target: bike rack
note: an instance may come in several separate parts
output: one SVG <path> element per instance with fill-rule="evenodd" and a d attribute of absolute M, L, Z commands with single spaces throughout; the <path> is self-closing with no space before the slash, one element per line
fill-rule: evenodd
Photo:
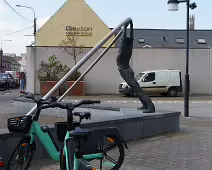
<path fill-rule="evenodd" d="M 94 55 L 94 53 L 98 50 L 114 35 L 119 31 L 119 32 L 108 46 L 100 55 L 90 66 L 77 80 L 58 100 L 59 101 L 61 101 L 74 86 L 90 71 L 93 67 L 104 55 L 111 47 L 117 40 L 121 35 L 123 32 L 123 28 L 121 27 L 128 28 L 126 27 L 130 24 L 132 27 L 133 23 L 131 18 L 128 18 L 123 21 L 117 26 L 109 33 L 93 48 L 72 68 L 54 87 L 41 99 L 43 99 L 45 100 L 49 98 L 65 81 L 81 67 L 90 57 Z M 36 105 L 25 115 L 33 115 L 34 111 L 35 111 L 37 107 Z"/>

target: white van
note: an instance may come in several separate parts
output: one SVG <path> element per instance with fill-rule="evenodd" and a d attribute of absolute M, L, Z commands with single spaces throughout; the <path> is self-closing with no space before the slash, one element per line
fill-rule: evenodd
<path fill-rule="evenodd" d="M 168 69 L 166 70 L 155 70 L 145 71 L 140 73 L 135 77 L 140 86 L 145 93 L 149 93 L 160 94 L 163 96 L 168 96 L 173 97 L 177 96 L 178 92 L 182 92 L 182 85 L 181 74 L 180 70 Z M 133 92 L 132 92 L 130 87 L 128 86 L 126 82 L 124 82 L 119 85 L 119 93 L 122 94 L 129 96 L 134 96 Z"/>

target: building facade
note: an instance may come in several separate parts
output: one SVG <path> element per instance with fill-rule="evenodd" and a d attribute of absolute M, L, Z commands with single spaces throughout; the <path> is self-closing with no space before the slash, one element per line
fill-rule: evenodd
<path fill-rule="evenodd" d="M 67 42 L 70 37 L 71 39 L 74 35 L 77 39 L 75 46 L 83 45 L 85 47 L 93 47 L 111 31 L 107 26 L 96 14 L 84 0 L 67 0 L 63 6 L 59 8 L 59 10 L 37 31 L 36 38 L 36 46 L 61 46 L 62 42 L 65 41 Z M 110 42 L 108 41 L 105 46 Z"/>
<path fill-rule="evenodd" d="M 185 60 L 186 50 L 184 49 L 148 48 L 134 48 L 131 63 L 131 65 L 136 75 L 141 72 L 146 70 L 169 69 L 177 69 L 181 70 L 182 74 L 182 82 L 184 87 L 185 64 Z M 120 75 L 116 63 L 116 57 L 118 53 L 118 48 L 111 48 L 105 55 L 91 70 L 85 77 L 85 94 L 118 94 L 118 89 L 119 85 L 123 80 Z M 212 49 L 190 49 L 189 71 L 190 75 L 191 94 L 212 94 Z M 38 79 L 33 79 L 33 75 L 37 76 L 37 70 L 39 69 L 41 61 L 47 62 L 48 57 L 53 54 L 56 55 L 62 64 L 66 64 L 70 68 L 74 67 L 74 62 L 72 57 L 71 57 L 64 51 L 59 50 L 58 47 L 51 47 L 47 48 L 37 47 L 35 57 L 33 50 L 35 48 L 27 47 L 28 60 L 27 61 L 27 91 L 36 93 L 40 95 L 40 83 Z M 95 53 L 79 70 L 82 74 L 101 53 L 104 49 L 104 47 Z M 86 49 L 84 53 L 78 56 L 78 60 L 79 62 L 90 49 Z M 33 64 L 34 57 L 36 60 L 36 64 Z M 33 65 L 37 67 L 32 70 Z"/>
<path fill-rule="evenodd" d="M 11 71 L 11 62 L 6 58 L 8 57 L 3 56 L 2 59 L 2 73 L 4 73 L 6 71 Z"/>
<path fill-rule="evenodd" d="M 14 58 L 20 65 L 20 72 L 26 72 L 26 60 L 27 62 L 26 54 L 25 53 L 21 53 L 21 56 L 14 57 Z"/>
<path fill-rule="evenodd" d="M 3 72 L 8 71 L 13 71 L 20 72 L 20 68 L 21 66 L 15 59 L 15 57 L 5 56 L 3 56 L 2 59 L 2 70 Z"/>
<path fill-rule="evenodd" d="M 37 33 L 36 47 L 27 47 L 27 86 L 27 91 L 34 93 L 40 94 L 40 83 L 37 78 L 37 71 L 39 68 L 41 61 L 47 61 L 48 57 L 52 55 L 56 55 L 62 64 L 66 64 L 71 69 L 74 65 L 73 57 L 69 55 L 66 51 L 61 50 L 61 42 L 62 42 L 73 37 L 77 37 L 76 48 L 83 45 L 84 49 L 82 53 L 77 56 L 77 62 L 85 56 L 85 54 L 100 42 L 111 30 L 95 13 L 85 2 L 84 0 L 67 0 L 65 4 L 49 19 Z M 186 30 L 151 29 L 134 29 L 134 47 L 131 61 L 131 65 L 136 74 L 142 71 L 160 69 L 180 69 L 183 76 L 185 73 L 186 35 Z M 191 93 L 196 94 L 212 94 L 212 60 L 211 56 L 212 36 L 212 30 L 195 30 L 195 19 L 193 15 L 190 19 L 190 53 L 189 68 L 191 84 Z M 118 72 L 115 60 L 120 46 L 120 37 L 115 45 L 107 53 L 85 77 L 86 90 L 86 94 L 118 94 L 118 86 L 123 80 Z M 89 66 L 100 54 L 105 48 L 101 48 L 96 54 L 84 64 L 79 70 L 82 74 Z M 110 41 L 109 41 L 103 47 L 107 46 Z M 183 83 L 184 86 L 184 77 L 182 77 Z M 67 50 L 71 50 L 71 48 L 67 48 Z"/>

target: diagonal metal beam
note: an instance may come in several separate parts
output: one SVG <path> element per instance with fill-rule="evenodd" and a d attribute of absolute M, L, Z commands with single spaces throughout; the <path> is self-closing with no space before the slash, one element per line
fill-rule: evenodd
<path fill-rule="evenodd" d="M 91 56 L 95 54 L 96 50 L 97 51 L 114 35 L 124 26 L 129 25 L 129 23 L 132 23 L 132 19 L 130 18 L 128 18 L 123 21 L 117 26 L 109 33 L 93 48 L 73 67 L 56 85 L 43 97 L 44 100 L 48 99 L 66 80 L 78 70 Z M 33 115 L 36 110 L 37 106 L 36 105 L 25 115 Z"/>

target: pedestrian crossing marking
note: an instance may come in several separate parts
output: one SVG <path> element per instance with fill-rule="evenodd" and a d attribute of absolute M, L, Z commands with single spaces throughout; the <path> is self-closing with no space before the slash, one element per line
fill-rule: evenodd
<path fill-rule="evenodd" d="M 138 104 L 142 103 L 138 100 L 101 100 L 102 102 L 114 104 L 125 104 L 123 103 L 128 104 Z M 183 104 L 184 102 L 184 100 L 153 100 L 151 101 L 155 104 Z M 204 103 L 211 104 L 212 102 L 212 100 L 190 100 L 190 103 L 193 104 L 200 104 Z M 78 102 L 81 100 L 74 100 L 74 102 Z M 71 100 L 66 100 L 69 101 Z"/>

